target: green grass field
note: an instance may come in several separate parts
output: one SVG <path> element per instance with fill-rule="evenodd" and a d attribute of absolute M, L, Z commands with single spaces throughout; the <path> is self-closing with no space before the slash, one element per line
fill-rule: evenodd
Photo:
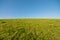
<path fill-rule="evenodd" d="M 60 40 L 60 19 L 0 19 L 0 40 Z"/>

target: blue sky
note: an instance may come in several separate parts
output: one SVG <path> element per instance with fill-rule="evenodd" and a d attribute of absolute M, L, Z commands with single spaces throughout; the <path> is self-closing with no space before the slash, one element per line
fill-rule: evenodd
<path fill-rule="evenodd" d="M 0 18 L 60 18 L 60 0 L 0 0 Z"/>

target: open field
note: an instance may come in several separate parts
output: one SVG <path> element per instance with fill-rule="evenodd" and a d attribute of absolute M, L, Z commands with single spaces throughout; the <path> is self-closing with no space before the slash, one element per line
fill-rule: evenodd
<path fill-rule="evenodd" d="M 60 40 L 60 19 L 0 19 L 0 40 Z"/>

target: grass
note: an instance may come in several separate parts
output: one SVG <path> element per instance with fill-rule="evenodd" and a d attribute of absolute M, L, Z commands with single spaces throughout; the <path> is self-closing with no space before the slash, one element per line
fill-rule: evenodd
<path fill-rule="evenodd" d="M 60 40 L 60 19 L 0 19 L 0 40 Z"/>

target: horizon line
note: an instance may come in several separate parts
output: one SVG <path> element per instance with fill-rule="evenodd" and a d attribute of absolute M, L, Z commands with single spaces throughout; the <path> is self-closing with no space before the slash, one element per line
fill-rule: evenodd
<path fill-rule="evenodd" d="M 43 17 L 39 18 L 36 18 L 32 17 L 34 18 L 30 17 L 21 18 L 23 17 L 19 18 L 0 18 L 1 19 L 60 19 L 60 18 L 49 18 L 51 17 L 47 18 L 48 17 L 42 18 Z"/>

